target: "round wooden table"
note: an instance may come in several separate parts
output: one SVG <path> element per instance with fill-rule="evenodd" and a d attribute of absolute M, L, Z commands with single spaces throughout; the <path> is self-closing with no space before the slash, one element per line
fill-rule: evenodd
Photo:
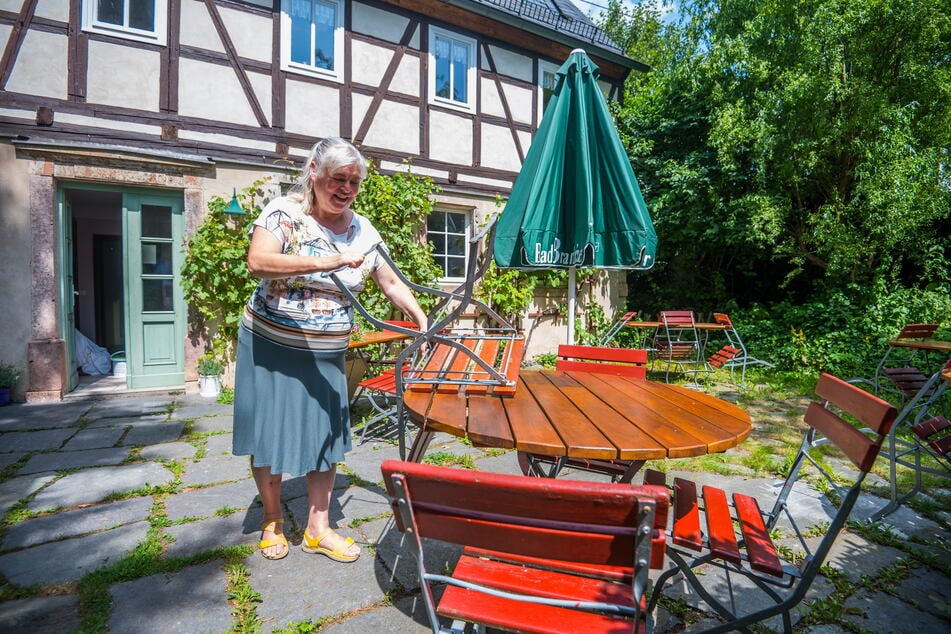
<path fill-rule="evenodd" d="M 542 370 L 522 370 L 514 397 L 501 398 L 486 394 L 467 394 L 464 386 L 440 386 L 444 391 L 404 392 L 404 406 L 411 420 L 421 427 L 408 459 L 415 461 L 421 460 L 433 432 L 443 432 L 468 439 L 477 447 L 515 449 L 529 454 L 570 459 L 641 461 L 653 459 L 693 457 L 726 450 L 735 446 L 749 435 L 752 427 L 750 416 L 737 406 L 709 395 L 682 387 L 635 378 L 585 372 Z"/>

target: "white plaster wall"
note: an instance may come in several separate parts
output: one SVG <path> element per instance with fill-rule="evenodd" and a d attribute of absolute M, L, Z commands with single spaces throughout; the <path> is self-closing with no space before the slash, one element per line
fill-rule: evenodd
<path fill-rule="evenodd" d="M 340 126 L 339 94 L 337 89 L 293 80 L 289 74 L 286 86 L 286 105 L 285 128 L 288 132 L 302 134 L 314 137 L 334 136 L 339 134 Z"/>
<path fill-rule="evenodd" d="M 535 82 L 533 71 L 533 59 L 529 57 L 513 52 L 511 50 L 494 46 L 490 46 L 490 51 L 498 73 L 525 81 L 531 82 Z M 482 64 L 483 70 L 489 70 L 487 60 L 483 58 Z"/>
<path fill-rule="evenodd" d="M 69 18 L 69 4 L 68 0 L 38 0 L 35 12 L 35 16 L 64 22 L 68 22 Z M 17 12 L 22 2 L 19 0 L 6 0 L 0 4 L 0 8 L 5 8 L 5 4 L 17 4 Z"/>
<path fill-rule="evenodd" d="M 182 45 L 195 46 L 219 52 L 225 52 L 224 47 L 214 28 L 214 25 L 203 2 L 195 0 L 183 0 L 181 4 L 181 28 L 180 41 Z"/>
<path fill-rule="evenodd" d="M 352 28 L 356 32 L 394 43 L 399 43 L 408 22 L 408 18 L 356 2 L 352 6 Z M 419 29 L 417 29 L 410 42 L 410 47 L 419 51 Z"/>
<path fill-rule="evenodd" d="M 509 84 L 502 81 L 501 85 L 512 116 L 516 122 L 531 123 L 532 119 L 532 90 Z M 505 111 L 498 90 L 498 86 L 493 78 L 481 78 L 481 112 L 501 117 L 505 117 Z"/>
<path fill-rule="evenodd" d="M 420 112 L 418 107 L 394 102 L 384 101 L 380 106 L 364 141 L 366 145 L 385 148 L 398 152 L 405 152 L 409 155 L 419 154 L 419 122 Z M 353 99 L 354 111 L 354 129 L 358 128 L 369 105 L 371 98 L 363 95 L 354 95 Z"/>
<path fill-rule="evenodd" d="M 159 52 L 91 40 L 89 40 L 89 58 L 87 78 L 87 102 L 152 111 L 159 111 L 160 72 L 161 58 Z"/>
<path fill-rule="evenodd" d="M 270 62 L 272 58 L 272 21 L 265 16 L 234 10 L 219 4 L 218 9 L 222 19 L 238 54 L 241 57 L 262 61 Z M 220 40 L 216 32 L 212 31 L 213 37 Z"/>
<path fill-rule="evenodd" d="M 421 95 L 420 78 L 420 59 L 414 55 L 405 54 L 403 57 L 390 85 L 390 91 L 418 97 Z"/>
<path fill-rule="evenodd" d="M 18 389 L 14 390 L 14 396 L 20 399 L 28 382 L 27 371 L 27 343 L 31 336 L 31 293 L 32 273 L 31 269 L 32 243 L 31 215 L 29 205 L 29 178 L 27 170 L 28 162 L 24 160 L 16 161 L 13 147 L 3 142 L 0 146 L 0 247 L 0 269 L 2 273 L 2 296 L 5 300 L 0 302 L 0 321 L 3 325 L 3 335 L 0 339 L 0 361 L 18 366 L 23 372 Z"/>
<path fill-rule="evenodd" d="M 179 115 L 197 117 L 248 125 L 258 125 L 257 120 L 241 85 L 232 67 L 183 58 L 180 61 L 179 101 Z M 270 79 L 256 73 L 248 73 L 250 83 L 266 116 L 270 111 Z M 200 81 L 193 80 L 200 77 Z"/>
<path fill-rule="evenodd" d="M 482 166 L 512 171 L 518 171 L 521 167 L 518 152 L 509 127 L 483 124 L 481 128 Z M 527 152 L 527 148 L 523 144 L 523 151 Z"/>
<path fill-rule="evenodd" d="M 386 69 L 394 55 L 393 51 L 361 41 L 353 40 L 352 45 L 352 76 L 354 82 L 367 85 L 378 86 L 381 82 Z"/>
<path fill-rule="evenodd" d="M 469 167 L 472 162 L 473 142 L 474 138 L 472 121 L 468 118 L 433 110 L 430 117 L 430 158 Z"/>
<path fill-rule="evenodd" d="M 30 29 L 25 37 L 5 89 L 7 91 L 61 99 L 67 99 L 67 61 L 68 41 L 67 36 Z"/>

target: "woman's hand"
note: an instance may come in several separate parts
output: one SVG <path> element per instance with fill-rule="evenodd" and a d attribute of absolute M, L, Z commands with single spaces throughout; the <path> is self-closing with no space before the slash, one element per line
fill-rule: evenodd
<path fill-rule="evenodd" d="M 348 251 L 339 253 L 340 263 L 341 267 L 357 268 L 361 266 L 365 259 L 365 254 L 355 251 Z"/>

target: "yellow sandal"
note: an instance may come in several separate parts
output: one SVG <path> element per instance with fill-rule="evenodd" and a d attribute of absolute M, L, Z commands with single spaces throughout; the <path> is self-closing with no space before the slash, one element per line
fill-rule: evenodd
<path fill-rule="evenodd" d="M 305 529 L 302 542 L 301 547 L 304 552 L 313 554 L 320 553 L 337 562 L 350 563 L 355 561 L 361 556 L 359 552 L 355 555 L 347 555 L 346 552 L 355 543 L 353 539 L 348 537 L 344 539 L 333 531 L 334 530 L 329 528 L 316 538 L 311 538 Z M 336 546 L 331 549 L 320 546 L 320 542 L 332 533 L 337 537 Z"/>
<path fill-rule="evenodd" d="M 270 539 L 261 539 L 259 544 L 262 554 L 266 559 L 273 560 L 277 560 L 282 559 L 287 556 L 289 552 L 289 548 L 287 540 L 283 532 Z M 261 527 L 262 534 L 265 531 L 276 533 L 277 524 L 283 527 L 284 519 L 277 520 L 265 520 Z M 278 555 L 269 555 L 263 551 L 267 548 L 279 545 L 283 545 L 283 549 Z"/>

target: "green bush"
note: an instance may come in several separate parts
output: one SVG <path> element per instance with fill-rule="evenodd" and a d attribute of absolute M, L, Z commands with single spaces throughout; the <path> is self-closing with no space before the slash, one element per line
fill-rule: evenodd
<path fill-rule="evenodd" d="M 18 382 L 21 375 L 21 371 L 17 366 L 3 362 L 0 362 L 0 388 L 14 388 Z"/>

